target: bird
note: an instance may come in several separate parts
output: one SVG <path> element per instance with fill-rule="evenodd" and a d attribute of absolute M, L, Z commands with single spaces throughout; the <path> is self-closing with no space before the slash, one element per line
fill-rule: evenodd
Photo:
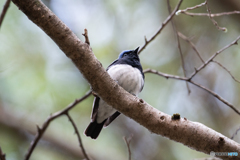
<path fill-rule="evenodd" d="M 135 96 L 139 96 L 138 95 L 142 90 L 144 86 L 144 81 L 145 77 L 143 71 L 138 54 L 139 47 L 138 47 L 134 50 L 126 50 L 120 53 L 118 59 L 114 61 L 108 66 L 106 70 L 112 79 L 116 81 L 120 86 L 131 94 Z M 106 103 L 106 102 L 96 95 L 93 102 L 93 105 L 91 117 L 91 121 L 90 123 L 84 132 L 87 137 L 91 137 L 93 139 L 97 139 L 103 127 L 106 127 L 121 114 L 121 113 Z"/>

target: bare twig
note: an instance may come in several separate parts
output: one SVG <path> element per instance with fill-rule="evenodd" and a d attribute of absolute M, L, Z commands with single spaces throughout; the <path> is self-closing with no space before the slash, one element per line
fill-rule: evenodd
<path fill-rule="evenodd" d="M 0 27 L 1 27 L 3 20 L 8 9 L 10 4 L 11 0 L 7 0 L 3 8 L 3 10 L 0 16 Z"/>
<path fill-rule="evenodd" d="M 213 55 L 203 64 L 198 68 L 196 69 L 195 70 L 192 74 L 189 79 L 191 80 L 196 74 L 204 68 L 212 61 L 213 61 L 214 58 L 219 54 L 228 48 L 239 43 L 236 42 L 240 39 L 240 36 L 238 36 L 233 42 L 227 45 L 218 51 Z"/>
<path fill-rule="evenodd" d="M 214 20 L 212 16 L 211 18 L 211 11 L 208 4 L 208 0 L 206 0 L 206 5 L 207 11 L 209 15 L 210 20 L 211 20 L 218 30 L 221 30 L 225 32 L 228 30 L 224 27 L 220 27 L 217 22 L 217 21 Z"/>
<path fill-rule="evenodd" d="M 232 136 L 231 139 L 235 139 L 234 138 L 240 130 L 240 127 L 239 127 Z"/>
<path fill-rule="evenodd" d="M 206 1 L 198 5 L 191 7 L 189 7 L 183 10 L 179 10 L 176 12 L 180 13 L 184 13 L 190 10 L 193 10 L 201 7 L 205 5 L 206 5 L 207 2 Z"/>
<path fill-rule="evenodd" d="M 203 64 L 204 62 L 204 61 L 199 52 L 196 48 L 196 47 L 192 41 L 187 37 L 180 32 L 178 32 L 178 34 L 181 38 L 189 43 L 192 47 L 194 51 L 195 51 L 199 58 L 202 62 Z"/>
<path fill-rule="evenodd" d="M 214 13 L 215 14 L 211 13 L 210 16 L 210 17 L 214 17 L 225 16 L 235 14 L 240 14 L 240 11 L 230 11 L 232 12 L 228 12 Z M 177 12 L 181 13 L 191 16 L 209 16 L 209 13 L 195 13 L 187 12 L 183 10 L 180 10 Z"/>
<path fill-rule="evenodd" d="M 6 160 L 5 156 L 6 156 L 2 151 L 0 146 L 0 160 Z"/>
<path fill-rule="evenodd" d="M 131 160 L 131 154 L 130 143 L 132 139 L 133 135 L 131 135 L 128 139 L 124 136 L 123 138 L 127 146 L 129 155 L 129 160 Z"/>
<path fill-rule="evenodd" d="M 82 35 L 85 37 L 85 44 L 86 42 L 89 46 L 90 44 L 90 42 L 88 36 L 88 31 L 85 27 L 84 32 Z"/>
<path fill-rule="evenodd" d="M 182 77 L 174 75 L 167 74 L 160 72 L 156 70 L 150 69 L 146 69 L 142 72 L 145 73 L 151 73 L 167 78 L 165 79 L 170 79 L 168 78 L 179 80 L 188 81 L 188 78 L 184 77 Z"/>
<path fill-rule="evenodd" d="M 91 95 L 91 91 L 89 91 L 81 98 L 74 101 L 76 102 L 74 102 L 61 111 L 55 113 L 49 116 L 47 120 L 44 123 L 41 128 L 38 126 L 37 125 L 37 130 L 38 130 L 36 135 L 35 136 L 34 140 L 31 143 L 30 148 L 29 148 L 27 153 L 25 157 L 25 160 L 28 160 L 30 157 L 37 144 L 43 135 L 46 130 L 48 126 L 51 122 L 52 121 L 57 118 L 65 114 L 75 106 L 79 103 L 81 102 Z"/>
<path fill-rule="evenodd" d="M 180 42 L 178 32 L 174 21 L 172 18 L 171 22 L 175 35 L 176 35 L 178 48 L 180 54 L 182 67 L 183 71 L 184 77 L 186 77 L 186 72 L 184 59 L 182 51 Z M 169 0 L 167 0 L 169 15 L 171 12 L 171 8 Z M 186 83 L 187 88 L 189 95 L 191 91 L 187 82 Z"/>
<path fill-rule="evenodd" d="M 79 133 L 76 125 L 71 117 L 67 111 L 66 113 L 65 113 L 72 125 L 78 138 L 79 145 L 83 153 L 84 157 L 88 160 L 90 160 L 90 159 L 87 154 L 84 147 Z"/>
<path fill-rule="evenodd" d="M 145 43 L 141 48 L 138 53 L 139 54 L 145 49 L 148 44 L 156 38 L 159 33 L 160 35 L 160 33 L 163 29 L 169 22 L 174 16 L 175 14 L 178 10 L 183 0 L 179 0 L 179 3 L 178 4 L 173 11 L 162 24 L 156 33 L 148 40 L 147 39 L 145 36 Z"/>
<path fill-rule="evenodd" d="M 225 67 L 219 62 L 215 60 L 211 61 L 217 64 L 229 73 L 232 78 L 237 82 L 240 83 L 240 81 L 236 79 L 226 67 Z"/>
<path fill-rule="evenodd" d="M 145 71 L 144 69 L 144 73 L 151 73 L 164 77 L 168 79 L 169 78 L 181 80 L 186 81 L 200 88 L 201 88 L 206 91 L 213 95 L 215 97 L 222 102 L 228 106 L 232 109 L 238 114 L 240 115 L 240 111 L 226 100 L 224 99 L 216 93 L 209 89 L 193 81 L 189 78 L 182 77 L 171 75 L 167 75 L 169 74 L 162 73 L 158 71 L 150 69 L 146 69 Z"/>

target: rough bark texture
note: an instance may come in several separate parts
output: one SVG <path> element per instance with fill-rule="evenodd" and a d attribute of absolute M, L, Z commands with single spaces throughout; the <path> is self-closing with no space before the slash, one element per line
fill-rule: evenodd
<path fill-rule="evenodd" d="M 146 128 L 151 132 L 164 136 L 181 143 L 191 148 L 208 154 L 212 151 L 219 152 L 238 152 L 239 154 L 238 158 L 234 157 L 222 157 L 220 158 L 235 159 L 240 159 L 240 144 L 209 128 L 199 123 L 189 121 L 189 120 L 181 118 L 180 120 L 172 120 L 171 116 L 159 111 L 140 99 L 130 94 L 116 84 L 116 82 L 112 80 L 100 63 L 96 58 L 88 44 L 81 42 L 67 26 L 39 0 L 12 0 L 19 8 L 23 12 L 27 15 L 29 19 L 41 28 L 49 37 L 53 39 L 60 48 L 73 62 L 81 72 L 96 93 L 104 100 L 122 113 L 131 118 Z"/>

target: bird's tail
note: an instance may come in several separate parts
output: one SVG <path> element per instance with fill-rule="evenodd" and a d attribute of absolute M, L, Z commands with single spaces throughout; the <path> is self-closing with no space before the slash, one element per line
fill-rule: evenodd
<path fill-rule="evenodd" d="M 92 139 L 96 139 L 100 133 L 102 129 L 104 124 L 107 119 L 105 120 L 101 123 L 97 123 L 96 119 L 95 121 L 94 121 L 89 124 L 85 131 L 85 135 L 91 137 Z"/>

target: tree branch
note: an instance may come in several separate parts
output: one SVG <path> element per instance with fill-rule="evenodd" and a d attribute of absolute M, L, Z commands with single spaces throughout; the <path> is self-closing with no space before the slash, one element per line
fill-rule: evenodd
<path fill-rule="evenodd" d="M 210 20 L 211 20 L 218 30 L 221 30 L 225 32 L 227 31 L 227 28 L 223 27 L 220 27 L 217 22 L 217 21 L 214 20 L 212 16 L 211 18 L 211 12 L 210 8 L 208 4 L 208 0 L 206 0 L 206 5 L 207 11 L 209 15 Z"/>
<path fill-rule="evenodd" d="M 232 140 L 200 123 L 190 121 L 182 118 L 178 120 L 172 120 L 171 116 L 159 111 L 143 101 L 127 92 L 114 81 L 111 78 L 94 55 L 89 45 L 79 40 L 63 22 L 46 7 L 43 3 L 38 0 L 12 0 L 28 17 L 32 21 L 48 34 L 60 48 L 74 63 L 92 87 L 93 91 L 99 95 L 102 99 L 114 108 L 129 117 L 133 119 L 140 124 L 145 127 L 151 132 L 161 135 L 170 139 L 181 143 L 191 148 L 208 154 L 213 150 L 217 152 L 231 151 L 240 153 L 240 145 Z M 228 158 L 223 156 L 222 158 Z"/>
<path fill-rule="evenodd" d="M 211 61 L 217 64 L 225 70 L 227 71 L 234 81 L 238 82 L 239 84 L 240 82 L 240 81 L 236 79 L 226 67 L 225 67 L 219 62 L 215 60 Z"/>
<path fill-rule="evenodd" d="M 221 49 L 214 54 L 203 64 L 198 68 L 195 70 L 195 73 L 194 71 L 190 77 L 191 80 L 199 71 L 200 71 L 204 68 L 211 62 L 212 62 L 215 57 L 222 52 L 228 48 L 234 45 L 235 45 L 239 44 L 237 43 L 240 38 L 240 36 L 238 36 L 235 40 Z"/>
<path fill-rule="evenodd" d="M 162 24 L 156 33 L 148 40 L 147 39 L 145 36 L 145 44 L 141 48 L 138 53 L 139 55 L 147 46 L 147 45 L 157 37 L 157 35 L 159 35 L 163 29 L 171 20 L 174 16 L 175 14 L 178 10 L 183 0 L 179 0 L 179 2 L 173 11 Z"/>
<path fill-rule="evenodd" d="M 228 12 L 214 13 L 215 14 L 211 13 L 210 16 L 210 17 L 214 17 L 225 16 L 236 14 L 240 14 L 240 11 L 230 11 L 232 12 Z M 195 13 L 187 12 L 183 10 L 179 10 L 179 13 L 181 13 L 191 16 L 209 16 L 209 13 Z"/>
<path fill-rule="evenodd" d="M 5 156 L 6 156 L 2 151 L 0 146 L 0 160 L 6 160 Z"/>
<path fill-rule="evenodd" d="M 57 112 L 52 115 L 49 116 L 49 117 L 44 123 L 41 128 L 38 125 L 37 128 L 37 134 L 36 134 L 34 139 L 31 143 L 30 148 L 28 150 L 26 155 L 25 156 L 25 160 L 28 160 L 30 157 L 37 144 L 45 132 L 50 123 L 55 119 L 63 115 L 68 113 L 69 109 L 70 110 L 79 103 L 81 102 L 91 95 L 91 91 L 88 91 L 86 94 L 86 95 L 79 99 L 75 100 L 75 102 L 74 102 L 67 107 L 61 111 Z M 84 150 L 85 152 L 84 148 L 82 148 L 82 152 Z M 84 151 L 83 153 L 86 158 Z M 81 141 L 78 142 L 81 143 Z"/>
<path fill-rule="evenodd" d="M 124 136 L 123 138 L 127 146 L 128 150 L 129 157 L 128 160 L 131 160 L 131 154 L 130 143 L 132 139 L 133 135 L 132 135 L 128 138 L 127 138 Z"/>
<path fill-rule="evenodd" d="M 72 125 L 78 138 L 79 145 L 83 153 L 85 158 L 87 159 L 85 160 L 90 160 L 90 159 L 87 154 L 84 147 L 79 133 L 76 125 L 71 117 L 67 111 L 66 113 L 65 113 Z"/>
<path fill-rule="evenodd" d="M 3 8 L 3 10 L 0 16 L 0 27 L 1 27 L 3 20 L 8 9 L 10 5 L 11 0 L 7 0 Z"/>
<path fill-rule="evenodd" d="M 179 10 L 178 12 L 187 12 L 189 10 L 193 10 L 201 7 L 205 5 L 206 5 L 207 2 L 206 1 L 202 3 L 192 7 L 189 7 L 183 10 Z"/>
<path fill-rule="evenodd" d="M 231 137 L 231 139 L 235 139 L 234 138 L 240 130 L 240 126 Z"/>
<path fill-rule="evenodd" d="M 187 37 L 180 32 L 178 32 L 178 34 L 181 38 L 189 43 L 192 47 L 194 51 L 195 51 L 199 58 L 202 62 L 203 64 L 204 62 L 204 61 L 199 52 L 196 48 L 196 47 L 192 41 Z"/>
<path fill-rule="evenodd" d="M 173 29 L 173 30 L 175 34 L 176 35 L 178 48 L 181 59 L 181 61 L 183 72 L 185 78 L 186 76 L 186 71 L 184 59 L 182 51 L 180 42 L 178 32 L 174 21 L 172 18 L 171 22 Z M 167 0 L 168 10 L 170 14 L 171 12 L 171 8 L 169 0 Z M 189 95 L 191 92 L 191 91 L 187 82 L 186 81 L 186 85 L 188 92 Z"/>
<path fill-rule="evenodd" d="M 240 111 L 230 103 L 219 95 L 213 91 L 195 82 L 188 78 L 171 75 L 167 75 L 169 74 L 162 73 L 158 71 L 150 69 L 146 69 L 145 71 L 144 69 L 144 73 L 151 73 L 164 77 L 168 79 L 169 78 L 185 81 L 190 83 L 208 92 L 222 102 L 228 106 L 232 109 L 239 115 L 240 115 Z"/>

